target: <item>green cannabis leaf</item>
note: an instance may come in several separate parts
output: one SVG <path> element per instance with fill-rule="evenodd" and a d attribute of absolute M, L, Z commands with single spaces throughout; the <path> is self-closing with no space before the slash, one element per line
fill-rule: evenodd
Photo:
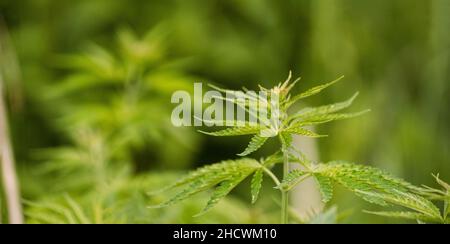
<path fill-rule="evenodd" d="M 325 84 L 320 85 L 312 88 L 292 98 L 287 104 L 287 105 L 291 105 L 298 101 L 299 100 L 316 94 L 320 92 L 326 88 L 338 82 L 339 81 L 345 77 L 343 76 L 342 76 L 337 79 L 332 81 Z"/>
<path fill-rule="evenodd" d="M 218 98 L 235 105 L 257 119 L 257 123 L 251 123 L 235 120 L 227 121 L 211 119 L 203 121 L 209 124 L 224 125 L 228 128 L 213 132 L 200 132 L 213 136 L 232 136 L 253 135 L 246 149 L 239 156 L 247 156 L 261 148 L 270 138 L 274 137 L 278 138 L 281 145 L 279 151 L 266 158 L 259 161 L 247 158 L 226 161 L 201 168 L 191 173 L 165 190 L 174 188 L 183 187 L 175 196 L 155 207 L 164 207 L 181 201 L 197 193 L 212 188 L 213 192 L 206 206 L 198 215 L 202 215 L 212 208 L 246 178 L 253 174 L 251 182 L 251 201 L 255 204 L 262 186 L 263 175 L 267 174 L 275 184 L 275 188 L 281 191 L 281 223 L 288 223 L 288 192 L 308 177 L 313 177 L 318 184 L 323 203 L 329 202 L 333 196 L 334 185 L 338 184 L 342 186 L 368 202 L 382 206 L 396 205 L 408 209 L 408 211 L 365 211 L 369 213 L 384 216 L 416 220 L 420 222 L 427 222 L 446 223 L 450 210 L 449 204 L 450 186 L 436 177 L 437 181 L 445 190 L 439 190 L 424 186 L 418 187 L 378 169 L 372 167 L 340 161 L 334 161 L 327 163 L 313 163 L 300 151 L 293 146 L 293 135 L 298 135 L 315 138 L 327 136 L 316 133 L 309 126 L 360 116 L 370 110 L 366 110 L 350 113 L 339 112 L 350 106 L 358 96 L 357 92 L 345 101 L 316 107 L 306 107 L 293 112 L 292 106 L 298 101 L 316 94 L 339 81 L 342 77 L 322 85 L 317 86 L 297 95 L 291 96 L 290 92 L 299 79 L 291 82 L 292 74 L 290 73 L 287 80 L 270 89 L 259 86 L 260 94 L 248 92 L 245 88 L 241 91 L 234 91 L 221 88 L 211 85 L 212 88 L 227 95 L 239 93 L 245 100 L 225 98 Z M 271 169 L 280 163 L 283 165 L 283 176 L 281 182 Z M 444 211 L 442 215 L 439 208 L 434 205 L 433 200 L 444 200 Z M 299 163 L 301 168 L 289 171 L 289 163 Z M 265 116 L 271 114 L 270 118 Z"/>
<path fill-rule="evenodd" d="M 259 135 L 254 135 L 250 142 L 248 146 L 243 153 L 237 154 L 240 156 L 246 156 L 252 153 L 253 152 L 257 151 L 260 147 L 264 145 L 268 138 L 267 137 L 263 137 Z"/>
<path fill-rule="evenodd" d="M 306 172 L 305 171 L 296 169 L 297 170 L 292 170 L 283 180 L 281 184 L 280 184 L 278 188 L 283 190 L 284 191 L 288 191 L 294 187 L 296 185 L 309 176 L 310 175 Z"/>
<path fill-rule="evenodd" d="M 262 186 L 263 176 L 263 171 L 262 169 L 258 169 L 253 176 L 251 183 L 251 187 L 252 203 L 254 204 L 258 198 L 260 190 Z"/>
<path fill-rule="evenodd" d="M 397 218 L 412 219 L 424 222 L 439 223 L 446 223 L 447 214 L 446 209 L 441 216 L 440 209 L 424 196 L 434 199 L 448 200 L 445 192 L 427 187 L 423 188 L 415 186 L 401 179 L 394 177 L 383 171 L 372 167 L 349 163 L 340 161 L 314 165 L 314 167 L 301 170 L 292 170 L 282 182 L 280 186 L 285 190 L 289 190 L 301 181 L 307 176 L 312 175 L 317 181 L 324 202 L 328 202 L 332 196 L 334 183 L 339 184 L 351 191 L 366 201 L 383 206 L 396 205 L 412 210 L 414 212 L 396 211 L 364 211 L 373 214 Z M 445 182 L 438 181 L 444 188 L 447 186 Z"/>
<path fill-rule="evenodd" d="M 195 194 L 209 189 L 214 187 L 214 191 L 211 198 L 203 210 L 199 215 L 204 214 L 215 205 L 242 181 L 257 170 L 261 169 L 262 165 L 257 160 L 246 158 L 235 160 L 230 160 L 206 166 L 195 171 L 189 174 L 164 190 L 169 190 L 173 188 L 185 187 L 173 197 L 166 201 L 156 206 L 151 206 L 156 208 L 165 207 L 177 203 Z M 260 185 L 262 180 L 262 173 L 256 173 L 260 174 L 259 179 L 255 180 L 255 186 L 252 191 L 257 195 L 256 189 L 258 184 Z"/>
<path fill-rule="evenodd" d="M 292 107 L 297 101 L 316 94 L 339 81 L 342 77 L 331 82 L 317 86 L 295 96 L 291 96 L 290 91 L 300 79 L 295 80 L 291 82 L 292 72 L 285 81 L 270 89 L 260 86 L 260 93 L 250 92 L 245 88 L 241 91 L 236 91 L 225 89 L 210 85 L 214 89 L 227 95 L 238 95 L 245 100 L 219 97 L 215 98 L 234 104 L 256 119 L 256 123 L 234 120 L 224 121 L 220 119 L 205 120 L 201 118 L 195 118 L 208 124 L 217 125 L 224 125 L 228 128 L 213 132 L 199 131 L 205 134 L 213 136 L 233 136 L 252 135 L 250 142 L 244 151 L 238 155 L 243 157 L 247 156 L 261 148 L 271 137 L 278 137 L 281 144 L 281 151 L 261 160 L 261 164 L 255 160 L 246 158 L 237 160 L 233 160 L 207 166 L 191 173 L 173 185 L 164 190 L 180 187 L 185 187 L 175 195 L 175 196 L 155 207 L 165 207 L 183 200 L 199 192 L 214 188 L 212 196 L 203 211 L 198 214 L 203 214 L 213 207 L 247 177 L 254 173 L 251 183 L 252 204 L 257 200 L 261 187 L 264 172 L 272 178 L 282 195 L 282 222 L 287 223 L 288 196 L 287 192 L 304 179 L 313 175 L 321 186 L 321 192 L 324 197 L 324 201 L 329 201 L 332 196 L 332 190 L 330 176 L 323 175 L 318 172 L 308 172 L 300 170 L 295 170 L 289 173 L 287 168 L 289 161 L 301 163 L 303 165 L 309 165 L 309 161 L 303 155 L 299 158 L 291 155 L 293 135 L 298 135 L 316 138 L 325 136 L 316 133 L 306 126 L 359 116 L 368 110 L 355 113 L 336 113 L 350 106 L 358 95 L 358 92 L 345 101 L 318 107 L 307 107 L 291 113 Z M 283 182 L 270 170 L 277 163 L 283 163 Z M 368 188 L 361 187 L 356 189 L 364 190 Z"/>
<path fill-rule="evenodd" d="M 377 190 L 377 191 L 385 193 L 391 193 L 398 191 L 406 192 L 414 188 L 412 185 L 400 179 L 395 178 L 384 172 L 378 169 L 366 166 L 338 161 L 340 162 L 332 162 L 325 164 L 319 164 L 315 172 L 318 175 L 329 178 L 345 187 L 370 202 L 385 205 L 384 201 L 378 198 L 373 198 L 372 196 L 361 194 L 361 192 Z"/>
<path fill-rule="evenodd" d="M 233 136 L 246 135 L 250 135 L 258 133 L 261 129 L 261 127 L 257 126 L 253 126 L 247 125 L 249 126 L 238 127 L 228 128 L 220 131 L 214 132 L 207 132 L 199 131 L 201 132 L 208 135 L 215 136 Z"/>
<path fill-rule="evenodd" d="M 427 222 L 431 223 L 436 222 L 436 219 L 427 215 L 421 213 L 404 211 L 363 211 L 366 213 L 381 216 L 393 218 L 397 218 L 413 220 L 417 220 L 423 222 Z"/>
<path fill-rule="evenodd" d="M 415 211 L 423 215 L 427 218 L 433 222 L 437 222 L 439 223 L 445 221 L 441 216 L 440 211 L 432 202 L 418 195 L 411 193 L 399 191 L 393 194 L 386 194 L 370 192 L 364 192 L 363 194 L 371 196 L 371 197 L 380 199 L 383 201 L 410 209 Z"/>
<path fill-rule="evenodd" d="M 290 115 L 288 112 L 295 103 L 301 99 L 314 95 L 342 79 L 342 77 L 333 81 L 310 89 L 291 98 L 290 92 L 299 79 L 291 82 L 292 74 L 290 73 L 286 81 L 270 89 L 260 86 L 260 93 L 246 93 L 246 89 L 239 91 L 235 91 L 224 89 L 211 85 L 213 89 L 226 94 L 234 94 L 238 93 L 250 102 L 243 103 L 238 99 L 223 99 L 240 107 L 256 118 L 259 123 L 256 125 L 247 124 L 243 126 L 238 126 L 240 121 L 228 121 L 227 125 L 233 125 L 229 128 L 214 132 L 200 132 L 213 136 L 230 136 L 253 135 L 248 147 L 238 156 L 246 156 L 256 151 L 263 146 L 270 137 L 280 136 L 282 145 L 287 148 L 290 144 L 292 135 L 298 135 L 316 138 L 326 136 L 315 133 L 304 126 L 324 123 L 336 120 L 351 118 L 361 115 L 370 110 L 365 110 L 355 113 L 335 113 L 350 106 L 356 98 L 359 93 L 356 93 L 346 101 L 317 107 L 310 107 L 302 109 Z M 280 121 L 276 122 L 274 116 L 268 119 L 264 116 L 275 110 L 279 117 Z M 221 120 L 213 120 L 211 121 L 204 121 L 210 123 L 221 123 Z M 278 103 L 274 104 L 271 98 L 278 97 Z"/>
<path fill-rule="evenodd" d="M 333 195 L 333 182 L 331 178 L 325 177 L 319 174 L 314 174 L 313 176 L 317 183 L 319 187 L 320 192 L 322 197 L 322 201 L 325 203 L 326 203 L 330 201 Z"/>

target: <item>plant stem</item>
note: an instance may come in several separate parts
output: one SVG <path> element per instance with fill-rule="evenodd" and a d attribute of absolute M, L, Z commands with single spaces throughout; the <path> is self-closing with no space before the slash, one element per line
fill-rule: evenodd
<path fill-rule="evenodd" d="M 287 224 L 288 222 L 288 201 L 289 203 L 288 195 L 288 191 L 286 191 L 282 190 L 281 201 L 281 223 L 283 224 Z M 288 175 L 289 171 L 289 156 L 287 148 L 286 147 L 283 151 L 283 180 Z"/>
<path fill-rule="evenodd" d="M 8 221 L 12 224 L 19 224 L 23 223 L 23 216 L 20 195 L 20 189 L 15 167 L 15 162 L 11 139 L 9 134 L 8 115 L 3 89 L 4 82 L 1 70 L 0 68 L 0 169 L 1 175 L 0 177 L 3 181 L 3 188 L 6 199 L 6 207 L 8 214 Z M 21 94 L 19 89 L 20 87 L 19 83 L 21 79 L 19 66 L 17 60 L 17 56 L 12 45 L 7 27 L 1 15 L 0 17 L 0 59 L 7 57 L 9 66 L 7 67 L 10 72 L 12 85 L 10 91 L 12 95 L 11 107 L 20 108 L 22 104 Z M 0 222 L 2 217 L 0 212 Z"/>
<path fill-rule="evenodd" d="M 279 180 L 270 170 L 263 166 L 263 168 L 262 168 L 264 172 L 270 176 L 276 185 L 277 186 L 278 186 L 282 183 Z"/>
<path fill-rule="evenodd" d="M 3 181 L 3 184 L 7 202 L 7 207 L 9 215 L 9 223 L 14 224 L 19 224 L 23 223 L 22 206 L 21 206 L 19 189 L 15 166 L 14 158 L 11 144 L 8 132 L 8 128 L 6 107 L 3 100 L 2 81 L 0 76 L 0 162 Z"/>

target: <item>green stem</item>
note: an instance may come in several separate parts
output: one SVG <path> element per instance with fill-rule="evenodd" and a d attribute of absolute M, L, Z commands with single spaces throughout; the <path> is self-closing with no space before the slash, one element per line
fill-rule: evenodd
<path fill-rule="evenodd" d="M 288 208 L 289 208 L 288 204 L 289 200 L 288 191 L 286 191 L 282 190 L 281 201 L 281 223 L 283 224 L 287 224 L 288 222 Z M 289 156 L 287 148 L 286 147 L 283 151 L 283 180 L 288 175 L 289 171 Z"/>
<path fill-rule="evenodd" d="M 276 185 L 277 186 L 278 186 L 282 183 L 279 180 L 270 170 L 263 166 L 262 168 L 265 173 L 266 171 L 266 174 L 270 176 Z"/>

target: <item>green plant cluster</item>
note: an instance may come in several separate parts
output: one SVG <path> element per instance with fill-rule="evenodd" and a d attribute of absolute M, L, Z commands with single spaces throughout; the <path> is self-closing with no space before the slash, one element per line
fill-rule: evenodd
<path fill-rule="evenodd" d="M 297 95 L 291 96 L 290 91 L 299 80 L 291 81 L 291 73 L 286 81 L 271 89 L 260 87 L 261 91 L 270 91 L 280 97 L 280 101 L 276 108 L 280 110 L 281 126 L 270 119 L 266 123 L 254 124 L 249 123 L 239 127 L 239 121 L 232 121 L 231 127 L 215 132 L 202 132 L 214 136 L 230 136 L 253 135 L 248 147 L 238 156 L 246 156 L 260 149 L 270 137 L 278 138 L 280 145 L 280 150 L 274 154 L 262 160 L 247 158 L 226 161 L 206 166 L 191 173 L 168 188 L 183 188 L 175 196 L 154 207 L 165 207 L 186 199 L 197 193 L 213 188 L 213 192 L 206 206 L 198 215 L 206 213 L 246 178 L 252 175 L 251 186 L 251 203 L 257 201 L 264 175 L 271 177 L 277 189 L 281 192 L 281 223 L 288 223 L 288 194 L 297 184 L 310 177 L 314 178 L 319 187 L 323 202 L 328 203 L 332 198 L 334 185 L 339 184 L 368 202 L 382 206 L 397 205 L 409 210 L 388 212 L 366 211 L 368 213 L 390 217 L 412 219 L 420 222 L 441 223 L 448 223 L 449 185 L 435 177 L 446 191 L 441 191 L 430 188 L 418 187 L 373 167 L 341 161 L 335 161 L 327 163 L 313 163 L 298 149 L 293 144 L 293 136 L 297 135 L 316 138 L 323 136 L 312 131 L 310 126 L 358 116 L 370 111 L 368 110 L 352 113 L 341 113 L 340 111 L 350 106 L 358 94 L 354 95 L 346 101 L 317 107 L 308 107 L 292 112 L 290 107 L 300 100 L 315 95 L 341 79 L 317 86 Z M 258 97 L 267 102 L 263 104 L 250 102 L 243 104 L 235 100 L 235 104 L 248 112 L 257 111 L 257 116 L 261 119 L 262 108 L 275 109 L 269 98 Z M 278 164 L 282 164 L 284 170 L 280 180 L 271 169 Z M 445 206 L 443 212 L 428 199 L 436 200 L 442 200 Z M 289 163 L 297 163 L 301 165 L 300 169 L 289 171 Z M 232 94 L 232 90 L 216 88 L 220 91 Z M 249 101 L 256 98 L 246 94 Z M 268 137 L 267 131 L 271 132 Z"/>
<path fill-rule="evenodd" d="M 168 169 L 188 167 L 192 160 L 199 139 L 197 134 L 189 128 L 174 128 L 170 122 L 171 106 L 168 102 L 173 91 L 181 89 L 190 91 L 194 78 L 183 72 L 178 61 L 168 57 L 164 53 L 163 31 L 157 27 L 142 38 L 137 37 L 128 28 L 118 32 L 117 45 L 114 52 L 92 43 L 85 53 L 59 56 L 59 67 L 69 74 L 61 82 L 46 87 L 45 97 L 40 100 L 50 117 L 55 117 L 54 126 L 66 139 L 61 146 L 35 150 L 33 156 L 39 163 L 31 177 L 23 180 L 29 197 L 25 200 L 25 214 L 28 223 L 229 223 L 241 221 L 249 223 L 269 221 L 270 215 L 253 216 L 246 206 L 236 199 L 230 199 L 222 203 L 221 207 L 235 213 L 234 217 L 219 211 L 213 211 L 211 215 L 200 218 L 191 217 L 200 209 L 201 201 L 205 196 L 190 200 L 177 207 L 177 211 L 152 211 L 147 208 L 149 203 L 156 203 L 160 198 L 147 196 L 148 186 L 166 185 L 178 177 L 176 170 L 169 173 L 148 173 L 149 169 Z M 26 183 L 37 180 L 39 184 Z"/>

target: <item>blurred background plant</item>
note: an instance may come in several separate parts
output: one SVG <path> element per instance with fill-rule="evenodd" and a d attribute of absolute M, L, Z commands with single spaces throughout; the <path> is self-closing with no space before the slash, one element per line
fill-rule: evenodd
<path fill-rule="evenodd" d="M 70 1 L 42 0 L 20 1 L 0 0 L 0 9 L 18 60 L 18 69 L 11 69 L 12 61 L 2 54 L 0 61 L 4 76 L 11 134 L 28 222 L 271 222 L 272 213 L 262 214 L 258 209 L 278 209 L 269 194 L 249 211 L 244 189 L 235 191 L 234 198 L 222 204 L 240 215 L 231 216 L 216 211 L 199 218 L 190 218 L 203 206 L 202 196 L 167 212 L 150 210 L 145 208 L 152 199 L 146 196 L 143 184 L 163 184 L 170 176 L 177 177 L 179 171 L 234 157 L 248 138 L 221 140 L 200 136 L 191 128 L 174 128 L 170 122 L 170 94 L 177 89 L 191 90 L 193 81 L 213 82 L 227 88 L 254 87 L 259 83 L 270 87 L 282 80 L 290 70 L 303 77 L 298 89 L 303 89 L 345 74 L 345 85 L 339 85 L 322 96 L 311 99 L 311 103 L 329 103 L 351 95 L 356 89 L 362 93 L 356 109 L 370 107 L 373 112 L 359 119 L 321 127 L 321 133 L 332 135 L 326 140 L 319 140 L 315 147 L 322 161 L 338 159 L 364 163 L 384 169 L 415 184 L 434 185 L 430 174 L 439 172 L 442 180 L 450 182 L 450 113 L 449 109 L 450 41 L 450 2 L 446 0 L 384 0 L 371 2 L 354 0 L 275 1 L 165 0 L 115 0 L 90 0 Z M 365 208 L 364 202 L 338 190 L 334 202 L 347 218 L 332 218 L 345 222 L 382 223 L 396 220 L 365 214 L 357 209 Z M 2 222 L 7 222 L 3 194 L 0 200 Z M 271 144 L 256 154 L 263 155 L 271 151 Z M 19 90 L 13 81 L 19 76 L 22 82 Z M 327 214 L 336 212 L 333 207 Z"/>

